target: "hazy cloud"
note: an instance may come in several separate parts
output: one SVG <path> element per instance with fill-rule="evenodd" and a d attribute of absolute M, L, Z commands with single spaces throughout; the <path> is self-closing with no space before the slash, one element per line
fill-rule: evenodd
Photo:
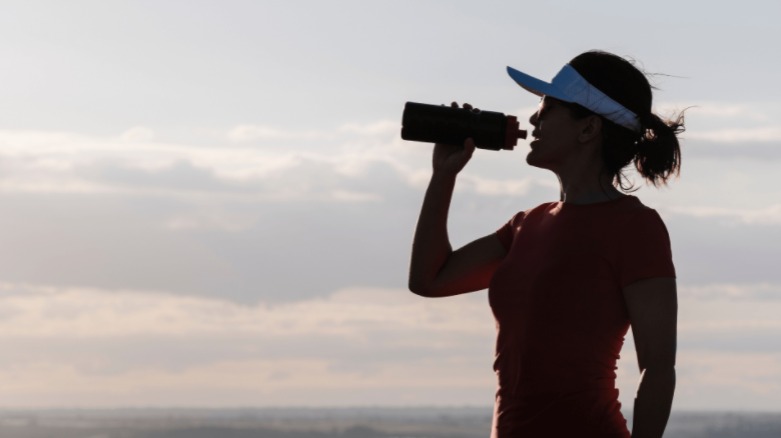
<path fill-rule="evenodd" d="M 264 125 L 238 125 L 230 130 L 227 135 L 228 139 L 234 142 L 251 142 L 266 141 L 289 140 L 303 140 L 307 141 L 318 140 L 324 140 L 329 134 L 324 132 L 308 131 L 287 131 Z"/>
<path fill-rule="evenodd" d="M 141 126 L 137 126 L 127 130 L 120 135 L 121 139 L 128 142 L 142 142 L 149 141 L 154 139 L 154 131 L 147 127 Z"/>
<path fill-rule="evenodd" d="M 0 286 L 0 344 L 6 353 L 0 368 L 0 378 L 7 382 L 5 392 L 20 404 L 62 400 L 71 393 L 71 406 L 89 405 L 114 406 L 143 403 L 144 393 L 157 387 L 160 402 L 182 404 L 189 398 L 209 400 L 210 406 L 319 404 L 338 399 L 340 403 L 379 403 L 378 394 L 392 394 L 402 403 L 434 403 L 446 393 L 468 404 L 489 404 L 496 380 L 491 370 L 495 328 L 484 292 L 445 299 L 423 299 L 401 289 L 359 288 L 343 289 L 321 297 L 286 303 L 243 305 L 216 298 L 183 297 L 155 291 L 111 290 L 57 287 L 6 283 Z M 697 394 L 713 395 L 712 408 L 726 407 L 725 393 L 739 394 L 747 407 L 778 401 L 778 391 L 765 390 L 775 384 L 781 362 L 775 342 L 781 332 L 776 316 L 781 309 L 781 300 L 770 302 L 743 292 L 739 304 L 729 297 L 705 301 L 694 293 L 699 287 L 682 287 L 678 370 L 681 393 L 678 406 L 699 406 Z M 630 404 L 639 376 L 631 336 L 623 351 L 618 373 L 622 402 Z M 711 285 L 703 288 L 752 291 L 757 285 Z M 46 386 L 38 377 L 46 374 Z"/>
<path fill-rule="evenodd" d="M 425 300 L 406 291 L 371 288 L 355 288 L 338 291 L 325 297 L 285 303 L 244 305 L 222 299 L 189 297 L 153 292 L 125 290 L 110 291 L 82 288 L 64 288 L 18 284 L 0 284 L 0 312 L 3 316 L 0 326 L 0 338 L 25 338 L 48 337 L 64 339 L 139 336 L 176 336 L 184 334 L 197 336 L 251 334 L 260 338 L 273 339 L 284 337 L 307 339 L 316 336 L 325 338 L 335 337 L 348 341 L 364 340 L 380 332 L 412 334 L 417 329 L 449 336 L 484 334 L 492 328 L 484 301 L 471 297 L 450 300 L 444 305 L 434 300 Z M 402 336 L 402 343 L 424 342 L 419 338 Z"/>
<path fill-rule="evenodd" d="M 158 195 L 209 192 L 219 194 L 256 195 L 259 199 L 298 200 L 317 198 L 350 202 L 379 199 L 381 192 L 368 193 L 349 187 L 355 179 L 364 182 L 372 177 L 367 171 L 379 163 L 399 174 L 399 182 L 416 185 L 421 178 L 421 171 L 429 166 L 427 161 L 410 160 L 409 148 L 400 148 L 399 140 L 376 135 L 388 130 L 389 122 L 365 125 L 349 125 L 333 130 L 331 137 L 341 134 L 341 139 L 331 140 L 318 151 L 295 147 L 279 149 L 253 146 L 189 146 L 185 144 L 155 143 L 151 131 L 142 127 L 133 128 L 116 138 L 99 138 L 67 133 L 0 131 L 0 164 L 6 170 L 0 177 L 0 188 L 7 192 L 104 193 L 108 192 Z M 281 137 L 300 139 L 298 133 L 277 131 Z"/>
<path fill-rule="evenodd" d="M 751 301 L 774 300 L 781 300 L 781 284 L 762 283 L 750 284 L 718 284 L 684 286 L 679 292 L 689 298 L 707 301 L 722 300 L 733 301 Z"/>
<path fill-rule="evenodd" d="M 430 176 L 430 145 L 399 141 L 390 121 L 337 127 L 331 131 L 336 139 L 322 150 L 230 145 L 201 146 L 70 134 L 17 131 L 0 131 L 0 195 L 6 211 L 0 220 L 5 243 L 24 251 L 0 256 L 6 270 L 5 281 L 113 288 L 149 289 L 202 296 L 223 296 L 252 304 L 259 299 L 296 300 L 359 284 L 398 288 L 405 283 L 410 241 L 423 193 Z M 675 255 L 682 278 L 694 283 L 763 281 L 773 283 L 781 281 L 771 267 L 781 250 L 767 235 L 778 232 L 779 207 L 764 201 L 772 196 L 771 164 L 763 172 L 735 166 L 730 161 L 687 161 L 681 183 L 668 192 L 642 188 L 639 197 L 661 211 L 673 236 Z M 451 237 L 456 247 L 496 230 L 517 212 L 558 196 L 556 177 L 525 165 L 522 152 L 479 151 L 459 178 L 450 219 Z"/>
<path fill-rule="evenodd" d="M 781 204 L 772 204 L 762 208 L 748 209 L 713 207 L 705 206 L 671 207 L 668 211 L 674 214 L 686 215 L 701 218 L 711 218 L 726 219 L 738 223 L 749 225 L 781 225 Z"/>
<path fill-rule="evenodd" d="M 781 142 L 781 126 L 766 126 L 754 128 L 741 128 L 723 129 L 698 132 L 690 132 L 685 135 L 687 139 L 721 143 L 736 143 L 759 142 L 773 142 L 777 143 Z"/>

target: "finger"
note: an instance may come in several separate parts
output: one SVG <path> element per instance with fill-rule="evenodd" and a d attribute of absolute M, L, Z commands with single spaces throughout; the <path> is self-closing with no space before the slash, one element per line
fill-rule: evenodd
<path fill-rule="evenodd" d="M 468 103 L 464 103 L 463 106 L 464 110 L 465 109 L 471 110 L 472 108 L 472 106 Z"/>
<path fill-rule="evenodd" d="M 460 105 L 456 102 L 454 100 L 451 104 L 451 107 L 456 108 L 460 107 L 458 106 Z"/>
<path fill-rule="evenodd" d="M 473 139 L 470 137 L 464 140 L 464 152 L 466 156 L 471 157 L 471 156 L 475 150 L 476 146 Z"/>

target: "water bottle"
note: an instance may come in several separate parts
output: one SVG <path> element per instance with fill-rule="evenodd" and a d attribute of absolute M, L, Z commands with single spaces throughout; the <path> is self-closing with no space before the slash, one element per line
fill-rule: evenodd
<path fill-rule="evenodd" d="M 456 145 L 463 145 L 465 139 L 471 137 L 478 148 L 493 150 L 512 150 L 517 143 L 518 138 L 526 139 L 527 131 L 519 129 L 519 123 L 514 116 L 492 111 L 478 111 L 441 105 L 434 105 L 411 102 L 406 102 L 402 118 L 401 138 L 405 140 Z"/>

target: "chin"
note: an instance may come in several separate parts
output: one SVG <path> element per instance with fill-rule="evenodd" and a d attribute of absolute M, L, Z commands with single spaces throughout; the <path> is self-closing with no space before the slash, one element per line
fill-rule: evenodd
<path fill-rule="evenodd" d="M 539 167 L 543 167 L 539 156 L 539 153 L 532 149 L 533 150 L 530 150 L 526 157 L 526 161 L 530 166 Z"/>
<path fill-rule="evenodd" d="M 546 161 L 539 156 L 540 155 L 533 150 L 527 154 L 526 159 L 527 164 L 531 166 L 543 169 L 553 170 L 553 163 Z"/>

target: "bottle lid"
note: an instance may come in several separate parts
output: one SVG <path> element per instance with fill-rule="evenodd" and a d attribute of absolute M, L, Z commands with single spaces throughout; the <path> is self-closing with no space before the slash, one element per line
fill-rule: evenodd
<path fill-rule="evenodd" d="M 517 144 L 518 138 L 525 139 L 527 138 L 527 131 L 519 129 L 519 123 L 516 117 L 508 114 L 507 118 L 505 138 L 505 143 L 503 149 L 508 150 L 512 150 Z"/>

